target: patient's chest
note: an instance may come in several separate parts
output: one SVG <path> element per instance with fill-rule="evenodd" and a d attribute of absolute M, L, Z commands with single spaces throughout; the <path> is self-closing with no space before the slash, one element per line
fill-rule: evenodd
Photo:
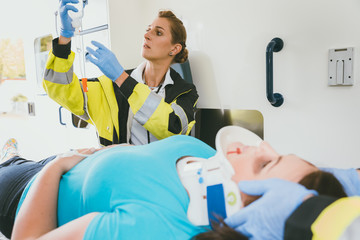
<path fill-rule="evenodd" d="M 171 214 L 186 215 L 188 203 L 188 197 L 178 177 L 174 163 L 171 159 L 167 162 L 147 154 L 119 151 L 108 151 L 92 158 L 88 159 L 77 166 L 62 178 L 60 186 L 59 195 L 58 220 L 60 225 L 85 214 L 91 212 L 109 212 L 115 209 L 125 209 L 130 204 L 138 204 L 145 208 L 156 209 L 164 214 Z"/>

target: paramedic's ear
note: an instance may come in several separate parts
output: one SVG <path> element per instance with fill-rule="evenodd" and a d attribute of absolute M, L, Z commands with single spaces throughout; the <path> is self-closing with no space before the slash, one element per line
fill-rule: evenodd
<path fill-rule="evenodd" d="M 182 49 L 182 45 L 178 43 L 176 44 L 175 45 L 169 54 L 169 56 L 174 56 L 178 54 Z"/>
<path fill-rule="evenodd" d="M 268 239 L 270 235 L 275 239 L 284 239 L 284 229 L 286 220 L 305 199 L 319 194 L 315 190 L 309 190 L 300 184 L 280 179 L 269 179 L 267 180 L 241 181 L 239 184 L 240 191 L 246 194 L 256 196 L 261 196 L 260 198 L 242 209 L 230 217 L 225 219 L 226 224 L 250 238 L 251 237 L 257 239 Z"/>

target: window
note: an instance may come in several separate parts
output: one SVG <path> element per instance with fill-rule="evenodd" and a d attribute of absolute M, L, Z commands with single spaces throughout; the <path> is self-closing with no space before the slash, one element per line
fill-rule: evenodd
<path fill-rule="evenodd" d="M 0 38 L 0 114 L 8 112 L 27 112 L 25 107 L 27 103 L 26 88 L 26 75 L 25 71 L 24 48 L 23 40 L 20 38 L 15 38 L 10 37 L 6 38 Z"/>
<path fill-rule="evenodd" d="M 7 80 L 26 80 L 25 70 L 24 51 L 24 47 L 22 39 L 16 39 L 6 38 L 4 39 L 0 39 L 0 85 Z"/>

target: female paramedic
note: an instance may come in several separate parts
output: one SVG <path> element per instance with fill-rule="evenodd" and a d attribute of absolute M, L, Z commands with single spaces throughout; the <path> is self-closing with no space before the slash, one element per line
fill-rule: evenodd
<path fill-rule="evenodd" d="M 174 135 L 188 135 L 195 123 L 194 116 L 194 110 L 198 97 L 195 86 L 184 81 L 178 73 L 169 66 L 173 63 L 184 63 L 188 57 L 188 51 L 186 47 L 186 31 L 182 22 L 170 11 L 160 11 L 156 19 L 147 27 L 142 48 L 142 56 L 147 60 L 134 69 L 125 71 L 113 53 L 99 42 L 92 42 L 96 49 L 88 48 L 86 58 L 100 69 L 105 75 L 93 79 L 81 80 L 73 73 L 73 64 L 75 53 L 71 51 L 71 38 L 74 34 L 74 29 L 71 24 L 71 20 L 67 11 L 77 11 L 75 7 L 68 4 L 78 2 L 78 0 L 60 0 L 61 31 L 60 37 L 53 40 L 53 48 L 49 55 L 44 76 L 43 85 L 46 92 L 53 100 L 69 110 L 74 114 L 95 125 L 102 145 L 106 145 L 122 143 L 131 143 L 135 145 L 145 144 Z M 86 80 L 87 87 L 83 86 Z"/>
<path fill-rule="evenodd" d="M 233 180 L 238 179 L 245 169 L 249 170 L 248 180 L 275 177 L 295 181 L 307 178 L 308 174 L 319 172 L 316 167 L 294 155 L 280 155 L 264 142 L 257 146 L 240 145 L 233 149 L 224 146 L 224 152 L 217 143 L 217 153 L 210 147 L 201 141 L 190 136 L 175 136 L 143 146 L 118 146 L 97 151 L 86 149 L 47 161 L 47 165 L 38 167 L 38 163 L 14 157 L 0 165 L 0 201 L 8 201 L 3 205 L 10 213 L 12 208 L 19 209 L 12 235 L 13 239 L 39 238 L 74 239 L 189 239 L 209 229 L 203 226 L 209 224 L 208 212 L 222 214 L 220 210 L 225 209 L 224 219 L 230 214 L 228 210 L 237 212 L 239 208 L 234 208 L 240 202 L 238 188 Z M 332 178 L 322 184 L 335 186 L 340 183 L 330 174 Z M 222 194 L 212 195 L 219 187 L 223 188 Z M 30 182 L 29 171 L 33 174 L 39 173 Z M 249 144 L 243 136 L 239 141 Z M 21 198 L 19 203 L 20 196 L 14 196 L 14 192 L 20 192 Z M 204 209 L 196 206 L 204 206 L 204 198 L 207 202 Z M 5 185 L 3 183 L 3 176 L 7 176 Z M 5 224 L 0 224 L 3 233 Z M 208 219 L 204 223 L 203 215 Z M 12 227 L 12 222 L 6 225 Z M 29 180 L 24 180 L 25 175 Z M 12 220 L 10 215 L 7 219 Z"/>

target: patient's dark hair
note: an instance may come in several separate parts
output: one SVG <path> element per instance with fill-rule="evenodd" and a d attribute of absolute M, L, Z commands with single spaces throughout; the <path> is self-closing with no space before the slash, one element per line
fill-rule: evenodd
<path fill-rule="evenodd" d="M 325 195 L 337 198 L 347 197 L 342 185 L 341 184 L 333 174 L 323 171 L 318 170 L 307 175 L 301 180 L 298 183 L 302 185 L 309 189 L 313 189 L 317 191 L 320 195 Z"/>
<path fill-rule="evenodd" d="M 309 189 L 316 190 L 320 195 L 324 195 L 331 196 L 337 198 L 341 198 L 347 196 L 341 184 L 333 174 L 323 171 L 319 170 L 311 173 L 303 177 L 298 183 L 302 185 Z M 201 233 L 193 237 L 192 240 L 243 240 L 248 238 L 243 235 L 232 228 L 228 226 L 224 223 L 223 219 L 218 219 L 218 222 L 212 222 L 211 224 L 212 230 L 207 232 Z"/>

